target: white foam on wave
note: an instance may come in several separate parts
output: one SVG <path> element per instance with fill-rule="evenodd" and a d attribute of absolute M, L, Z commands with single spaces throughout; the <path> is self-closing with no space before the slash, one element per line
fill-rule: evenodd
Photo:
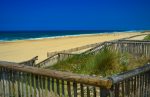
<path fill-rule="evenodd" d="M 104 32 L 98 33 L 86 34 L 82 34 L 70 35 L 56 36 L 43 37 L 35 38 L 19 39 L 7 40 L 8 39 L 2 40 L 0 40 L 0 42 L 14 42 L 18 41 L 31 40 L 36 40 L 49 39 L 61 38 L 66 37 L 71 37 L 82 36 L 87 35 L 85 36 L 92 35 L 100 35 L 105 34 L 118 33 L 125 33 L 129 32 L 127 33 L 138 32 L 142 32 L 138 30 L 139 31 L 135 30 L 130 30 L 128 31 L 124 31 L 116 32 L 118 31 L 110 32 Z"/>

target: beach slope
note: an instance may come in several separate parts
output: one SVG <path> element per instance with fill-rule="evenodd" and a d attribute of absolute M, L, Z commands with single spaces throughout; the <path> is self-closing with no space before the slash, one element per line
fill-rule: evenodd
<path fill-rule="evenodd" d="M 46 57 L 47 59 L 47 52 L 52 52 L 57 51 L 64 50 L 72 48 L 79 47 L 85 45 L 90 44 L 107 41 L 117 39 L 123 38 L 135 35 L 140 34 L 139 32 L 134 32 L 136 33 L 117 33 L 105 34 L 89 35 L 75 36 L 56 38 L 41 39 L 37 40 L 23 40 L 11 42 L 0 42 L 0 60 L 6 61 L 19 62 L 27 60 L 35 56 L 39 56 L 39 58 L 38 62 L 44 60 Z"/>

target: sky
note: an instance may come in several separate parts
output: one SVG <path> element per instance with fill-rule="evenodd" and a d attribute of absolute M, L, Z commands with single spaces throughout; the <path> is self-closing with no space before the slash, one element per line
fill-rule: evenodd
<path fill-rule="evenodd" d="M 0 0 L 0 31 L 13 30 L 66 30 L 150 30 L 150 0 Z"/>

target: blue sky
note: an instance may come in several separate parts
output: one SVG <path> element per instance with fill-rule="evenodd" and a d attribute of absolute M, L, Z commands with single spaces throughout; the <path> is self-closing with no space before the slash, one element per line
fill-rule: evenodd
<path fill-rule="evenodd" d="M 150 0 L 1 0 L 0 3 L 0 30 L 139 30 L 150 29 Z"/>

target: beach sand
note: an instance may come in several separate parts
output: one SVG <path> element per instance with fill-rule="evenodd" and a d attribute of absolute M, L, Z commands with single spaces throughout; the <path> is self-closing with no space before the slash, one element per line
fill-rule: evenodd
<path fill-rule="evenodd" d="M 90 44 L 107 41 L 117 39 L 123 38 L 139 34 L 141 33 L 136 32 L 134 33 L 120 33 L 104 34 L 90 35 L 74 36 L 70 37 L 52 38 L 47 39 L 31 40 L 23 40 L 11 42 L 0 42 L 0 60 L 3 61 L 19 62 L 24 61 L 30 59 L 35 56 L 39 56 L 39 58 L 38 62 L 44 60 L 46 57 L 47 59 L 47 52 L 52 52 L 57 51 L 64 50 L 76 47 L 79 47 L 85 45 Z"/>

